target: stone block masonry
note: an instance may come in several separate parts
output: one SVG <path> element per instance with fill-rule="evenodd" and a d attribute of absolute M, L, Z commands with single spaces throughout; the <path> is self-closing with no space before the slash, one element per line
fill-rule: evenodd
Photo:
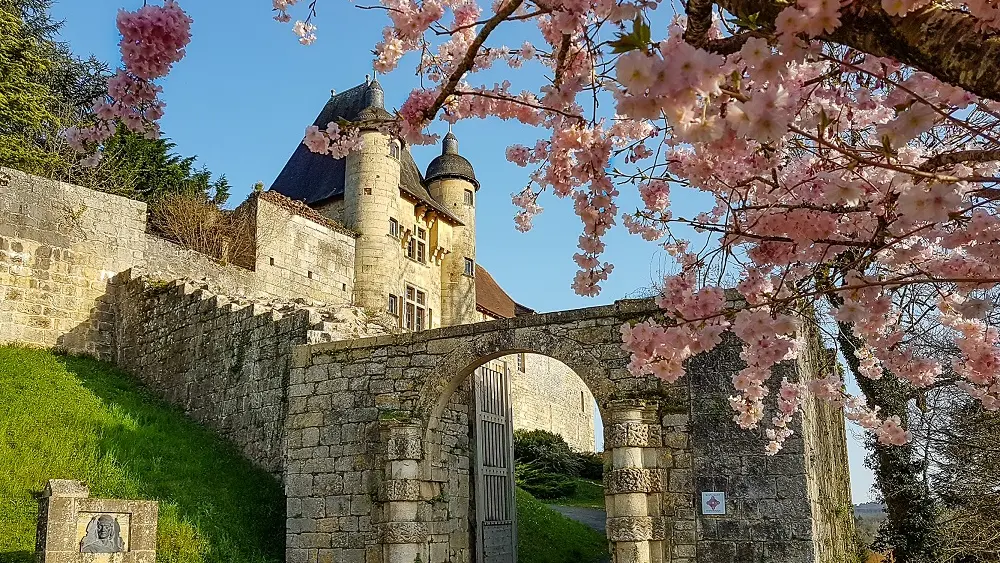
<path fill-rule="evenodd" d="M 363 312 L 354 308 L 312 308 L 296 302 L 233 300 L 183 280 L 168 283 L 135 278 L 127 270 L 115 278 L 107 301 L 113 322 L 112 342 L 116 364 L 134 374 L 150 388 L 239 447 L 248 459 L 279 476 L 284 463 L 284 427 L 292 346 L 310 343 L 381 334 L 383 328 L 368 322 Z"/>
<path fill-rule="evenodd" d="M 411 563 L 418 554 L 423 562 L 469 563 L 472 558 L 471 495 L 474 437 L 469 424 L 468 376 L 481 364 L 519 351 L 549 356 L 572 368 L 592 391 L 603 413 L 608 464 L 605 473 L 609 541 L 616 561 L 624 563 L 729 563 L 733 561 L 774 561 L 784 563 L 835 563 L 843 552 L 820 544 L 847 545 L 850 535 L 849 512 L 834 518 L 822 499 L 842 496 L 846 480 L 810 476 L 810 467 L 846 472 L 846 446 L 842 438 L 843 419 L 835 407 L 821 406 L 823 420 L 797 431 L 779 456 L 765 457 L 763 437 L 736 428 L 726 401 L 731 376 L 741 368 L 740 342 L 728 333 L 721 347 L 690 360 L 687 377 L 672 385 L 630 374 L 626 368 L 629 358 L 620 346 L 620 324 L 641 319 L 657 310 L 651 301 L 622 301 L 613 306 L 520 317 L 408 334 L 294 347 L 288 394 L 286 490 L 288 515 L 286 556 L 289 562 Z M 705 514 L 700 502 L 702 492 L 716 492 L 727 497 L 726 514 Z M 785 367 L 793 380 L 814 377 L 809 362 Z"/>
<path fill-rule="evenodd" d="M 100 340 L 110 326 L 105 296 L 109 279 L 129 268 L 159 279 L 193 279 L 207 282 L 214 292 L 248 298 L 303 298 L 333 305 L 346 305 L 353 301 L 354 249 L 356 234 L 280 194 L 260 193 L 243 205 L 251 206 L 255 255 L 245 259 L 253 269 L 222 263 L 147 232 L 147 207 L 144 203 L 66 183 L 49 180 L 0 167 L 0 343 L 14 342 L 106 357 L 112 354 L 107 342 Z"/>
<path fill-rule="evenodd" d="M 46 180 L 8 169 L 0 169 L 0 342 L 13 342 L 100 354 L 105 345 L 100 338 L 100 328 L 108 319 L 100 315 L 98 303 L 111 277 L 141 261 L 145 247 L 146 207 L 143 203 L 61 182 Z"/>

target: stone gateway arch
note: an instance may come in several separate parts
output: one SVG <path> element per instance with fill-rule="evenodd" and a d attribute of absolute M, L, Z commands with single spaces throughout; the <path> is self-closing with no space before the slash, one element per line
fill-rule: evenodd
<path fill-rule="evenodd" d="M 739 341 L 728 335 L 716 350 L 691 359 L 686 377 L 672 385 L 630 374 L 618 331 L 623 322 L 642 320 L 657 311 L 651 300 L 634 300 L 601 307 L 513 318 L 413 333 L 293 347 L 287 395 L 284 478 L 287 498 L 287 560 L 291 563 L 463 563 L 477 560 L 475 473 L 475 411 L 470 374 L 494 359 L 519 351 L 545 355 L 567 364 L 587 384 L 599 404 L 604 420 L 607 533 L 615 563 L 719 563 L 735 561 L 831 562 L 844 560 L 850 550 L 852 526 L 843 414 L 827 404 L 808 402 L 804 419 L 778 456 L 764 456 L 761 435 L 736 428 L 726 401 L 731 375 L 741 368 Z M 779 367 L 791 379 L 821 376 L 830 356 L 815 345 L 803 359 Z M 724 511 L 702 505 L 703 492 L 725 499 Z"/>

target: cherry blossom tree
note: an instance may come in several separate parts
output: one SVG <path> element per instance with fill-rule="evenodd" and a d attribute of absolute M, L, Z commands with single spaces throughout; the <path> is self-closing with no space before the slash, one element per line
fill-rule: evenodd
<path fill-rule="evenodd" d="M 1000 409 L 1000 332 L 986 319 L 991 303 L 982 297 L 1000 282 L 1000 219 L 997 214 L 1000 149 L 1000 6 L 993 0 L 687 0 L 682 9 L 653 0 L 495 0 L 487 8 L 472 0 L 379 0 L 389 20 L 375 49 L 375 69 L 389 73 L 410 54 L 421 80 L 392 119 L 372 124 L 413 144 L 434 142 L 429 123 L 474 118 L 514 119 L 537 130 L 538 138 L 507 148 L 507 159 L 531 170 L 531 183 L 514 197 L 517 229 L 528 230 L 546 200 L 570 200 L 582 224 L 573 288 L 582 295 L 596 295 L 614 268 L 604 257 L 604 237 L 616 224 L 668 250 L 680 270 L 664 278 L 658 301 L 663 317 L 622 327 L 623 345 L 633 354 L 629 370 L 673 382 L 682 376 L 685 359 L 718 345 L 723 331 L 732 330 L 743 342 L 744 369 L 734 377 L 730 404 L 739 427 L 764 430 L 769 454 L 780 451 L 808 394 L 842 405 L 848 418 L 871 431 L 881 445 L 906 453 L 905 401 L 885 401 L 881 388 L 924 389 L 938 384 L 946 367 L 961 389 L 988 410 Z M 152 82 L 182 56 L 190 23 L 172 0 L 119 16 L 125 70 L 96 108 L 97 126 L 74 134 L 88 150 L 100 142 L 110 119 L 153 130 L 160 111 Z M 772 367 L 801 353 L 805 324 L 826 332 L 860 382 L 862 397 L 850 397 L 837 373 L 814 381 L 771 381 Z M 340 158 L 358 146 L 358 123 L 307 129 L 305 142 L 312 151 Z M 276 21 L 289 22 L 303 45 L 316 41 L 317 0 L 272 0 Z M 959 352 L 947 366 L 915 347 L 907 332 L 927 321 L 943 327 Z M 715 203 L 692 218 L 677 215 L 671 200 L 688 191 L 705 192 Z M 532 25 L 531 40 L 511 49 L 495 40 L 498 28 Z M 546 71 L 546 85 L 516 91 L 517 70 L 532 64 Z M 916 540 L 897 549 L 897 561 L 915 561 L 927 556 L 927 547 Z M 621 190 L 637 190 L 644 206 L 627 212 L 618 207 Z M 714 242 L 697 249 L 681 235 L 691 228 Z M 507 82 L 490 84 L 478 73 L 504 66 Z M 711 271 L 736 277 L 738 297 L 724 293 L 722 278 Z M 891 471 L 906 471 L 906 457 L 883 459 Z M 621 156 L 629 170 L 611 166 Z"/>

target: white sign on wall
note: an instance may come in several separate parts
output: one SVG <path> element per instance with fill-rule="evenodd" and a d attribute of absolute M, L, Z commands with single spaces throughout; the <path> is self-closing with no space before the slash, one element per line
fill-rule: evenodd
<path fill-rule="evenodd" d="M 726 501 L 724 492 L 702 492 L 702 513 L 705 515 L 726 515 Z"/>

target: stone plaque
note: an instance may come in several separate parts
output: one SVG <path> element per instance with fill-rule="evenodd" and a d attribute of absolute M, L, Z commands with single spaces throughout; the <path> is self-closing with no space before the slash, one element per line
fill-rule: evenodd
<path fill-rule="evenodd" d="M 158 504 L 152 501 L 89 498 L 89 488 L 81 482 L 66 480 L 49 480 L 40 500 L 36 544 L 36 562 L 45 563 L 156 563 L 156 530 L 158 515 Z"/>
<path fill-rule="evenodd" d="M 77 534 L 80 539 L 80 553 L 115 553 L 128 551 L 128 538 L 130 514 L 116 514 L 81 512 L 77 514 Z"/>
<path fill-rule="evenodd" d="M 702 492 L 702 514 L 707 515 L 726 515 L 726 501 L 724 492 Z"/>

